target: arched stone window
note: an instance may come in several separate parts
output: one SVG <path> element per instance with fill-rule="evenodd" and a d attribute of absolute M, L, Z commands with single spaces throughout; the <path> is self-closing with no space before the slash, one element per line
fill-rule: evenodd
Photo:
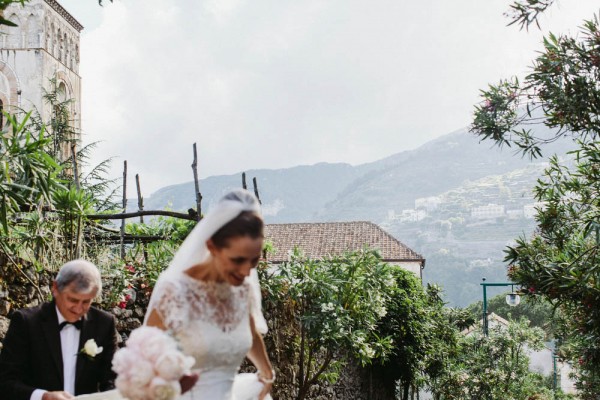
<path fill-rule="evenodd" d="M 44 26 L 43 29 L 43 33 L 45 34 L 43 46 L 48 52 L 50 52 L 51 42 L 51 26 L 48 18 L 45 18 Z"/>
<path fill-rule="evenodd" d="M 51 23 L 50 32 L 50 37 L 48 51 L 51 55 L 55 56 L 56 48 L 56 34 L 54 22 Z"/>
<path fill-rule="evenodd" d="M 19 107 L 19 102 L 18 93 L 20 89 L 16 74 L 12 68 L 7 63 L 0 61 L 0 100 L 2 101 L 3 109 L 8 112 L 12 112 L 14 107 Z"/>
<path fill-rule="evenodd" d="M 64 44 L 62 38 L 62 33 L 59 27 L 57 34 L 56 41 L 57 39 L 57 53 L 55 54 L 55 58 L 58 58 L 56 59 L 61 60 L 63 55 L 63 48 Z"/>
<path fill-rule="evenodd" d="M 34 14 L 30 14 L 27 21 L 27 48 L 35 48 L 40 47 L 39 40 L 39 30 L 38 23 L 37 19 Z"/>
<path fill-rule="evenodd" d="M 60 81 L 58 84 L 57 89 L 57 99 L 59 102 L 63 102 L 67 100 L 68 99 L 67 92 L 67 88 L 64 82 Z"/>
<path fill-rule="evenodd" d="M 63 50 L 63 57 L 61 58 L 61 62 L 66 65 L 67 63 L 69 51 L 68 42 L 68 38 L 66 33 L 64 33 L 62 42 Z"/>
<path fill-rule="evenodd" d="M 54 105 L 53 116 L 55 120 L 56 126 L 71 125 L 71 117 L 70 106 L 66 105 L 69 111 L 65 115 L 62 111 L 61 103 L 64 103 L 68 98 L 68 89 L 64 81 L 57 79 L 56 96 L 57 104 Z M 66 160 L 68 158 L 70 149 L 69 141 L 70 137 L 69 136 L 55 136 L 55 151 L 57 151 L 56 155 L 62 160 Z M 65 132 L 61 130 L 61 135 L 65 135 Z M 58 131 L 53 133 L 57 135 Z"/>
<path fill-rule="evenodd" d="M 21 40 L 20 35 L 19 26 L 21 26 L 21 21 L 17 15 L 14 12 L 8 19 L 18 25 L 17 27 L 8 27 L 8 41 L 7 46 L 10 48 L 16 48 L 20 46 Z"/>

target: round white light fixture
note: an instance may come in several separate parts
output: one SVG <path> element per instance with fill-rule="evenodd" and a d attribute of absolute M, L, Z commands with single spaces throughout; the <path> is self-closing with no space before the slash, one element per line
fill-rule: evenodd
<path fill-rule="evenodd" d="M 506 302 L 509 306 L 513 307 L 518 305 L 520 302 L 520 297 L 517 293 L 513 292 L 511 293 L 506 295 Z"/>

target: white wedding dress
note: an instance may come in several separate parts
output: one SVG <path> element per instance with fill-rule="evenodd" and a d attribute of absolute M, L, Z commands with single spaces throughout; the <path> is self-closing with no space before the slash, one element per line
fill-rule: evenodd
<path fill-rule="evenodd" d="M 238 374 L 239 367 L 252 345 L 252 336 L 250 324 L 250 315 L 255 315 L 260 304 L 256 305 L 251 287 L 251 278 L 247 278 L 242 286 L 232 286 L 227 283 L 205 282 L 194 279 L 184 274 L 159 281 L 154 289 L 152 306 L 159 314 L 170 333 L 175 337 L 184 353 L 196 359 L 194 370 L 199 373 L 199 379 L 193 389 L 183 395 L 181 399 L 196 400 L 256 400 L 262 388 L 262 383 L 258 381 L 256 374 Z"/>
<path fill-rule="evenodd" d="M 195 359 L 194 372 L 199 373 L 199 379 L 193 388 L 179 398 L 185 400 L 257 400 L 263 386 L 254 373 L 238 373 L 239 367 L 252 345 L 252 336 L 250 324 L 250 315 L 262 320 L 262 314 L 252 285 L 258 283 L 255 270 L 241 286 L 232 286 L 227 283 L 205 282 L 191 278 L 186 273 L 165 277 L 158 281 L 154 289 L 150 307 L 157 311 L 169 333 L 176 339 L 183 353 Z M 111 391 L 76 397 L 86 400 L 124 400 L 116 389 Z"/>

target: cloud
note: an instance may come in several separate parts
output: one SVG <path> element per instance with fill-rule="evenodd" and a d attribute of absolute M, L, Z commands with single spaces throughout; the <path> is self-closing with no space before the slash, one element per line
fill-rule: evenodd
<path fill-rule="evenodd" d="M 285 2 L 274 0 L 218 0 L 197 1 L 131 0 L 108 3 L 100 9 L 102 23 L 82 36 L 83 126 L 86 141 L 103 140 L 95 160 L 118 156 L 113 175 L 119 177 L 122 160 L 128 160 L 130 174 L 139 173 L 148 193 L 169 184 L 191 181 L 192 143 L 198 143 L 200 176 L 227 174 L 255 168 L 276 168 L 321 162 L 364 163 L 415 147 L 435 137 L 467 125 L 480 88 L 512 74 L 523 75 L 541 41 L 539 32 L 520 32 L 514 27 L 508 28 L 502 14 L 508 5 L 504 1 L 444 0 L 408 3 L 389 0 L 360 1 L 352 0 Z M 573 25 L 579 23 L 582 10 L 563 10 Z"/>

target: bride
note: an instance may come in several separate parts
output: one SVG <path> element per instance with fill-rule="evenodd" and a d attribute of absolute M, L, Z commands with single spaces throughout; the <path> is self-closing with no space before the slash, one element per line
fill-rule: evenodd
<path fill-rule="evenodd" d="M 145 324 L 166 330 L 176 339 L 184 353 L 195 358 L 195 366 L 198 379 L 194 386 L 182 396 L 183 399 L 218 400 L 257 400 L 270 399 L 270 392 L 275 376 L 262 337 L 268 328 L 261 310 L 261 296 L 256 267 L 262 253 L 263 239 L 263 225 L 258 201 L 250 192 L 240 189 L 227 194 L 197 225 L 183 243 L 170 265 L 160 276 L 155 286 L 146 316 Z M 237 374 L 238 369 L 245 356 L 257 367 L 258 374 Z"/>
<path fill-rule="evenodd" d="M 195 358 L 193 375 L 183 377 L 180 381 L 183 392 L 181 399 L 208 400 L 271 400 L 270 392 L 275 376 L 261 336 L 268 330 L 261 309 L 261 296 L 258 278 L 255 268 L 262 254 L 263 238 L 263 224 L 257 199 L 249 191 L 239 189 L 229 193 L 204 217 L 186 238 L 167 269 L 161 274 L 154 288 L 146 315 L 145 325 L 157 327 L 165 331 L 175 339 L 184 355 Z M 87 400 L 122 400 L 122 395 L 116 390 L 80 397 Z M 255 374 L 238 374 L 238 369 L 246 355 L 259 371 Z"/>

